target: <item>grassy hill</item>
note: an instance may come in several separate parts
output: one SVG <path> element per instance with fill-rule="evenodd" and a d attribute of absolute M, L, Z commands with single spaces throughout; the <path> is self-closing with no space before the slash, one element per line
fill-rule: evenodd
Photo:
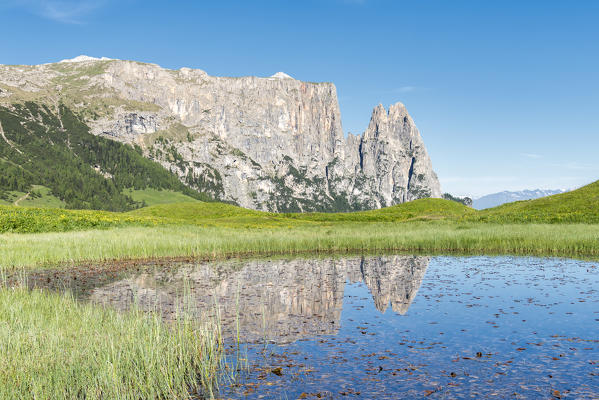
<path fill-rule="evenodd" d="M 363 223 L 423 221 L 457 219 L 475 212 L 471 209 L 456 202 L 440 199 L 421 199 L 415 201 L 377 210 L 347 213 L 293 213 L 281 214 L 251 210 L 228 204 L 216 202 L 203 202 L 199 201 L 159 204 L 138 209 L 126 213 L 84 210 L 65 210 L 45 208 L 27 208 L 11 206 L 0 206 L 0 232 L 15 232 L 24 233 L 64 231 L 129 226 L 168 225 L 193 225 L 256 228 L 301 226 Z M 173 196 L 173 193 L 167 193 L 162 196 Z M 175 200 L 174 196 L 167 200 Z"/>
<path fill-rule="evenodd" d="M 4 199 L 0 199 L 0 205 L 13 205 L 25 207 L 52 208 L 65 208 L 65 202 L 53 195 L 50 188 L 40 185 L 31 185 L 30 191 L 26 192 L 12 191 L 5 192 L 5 196 Z"/>
<path fill-rule="evenodd" d="M 597 182 L 576 191 L 547 198 L 504 205 L 491 210 L 477 211 L 452 201 L 439 199 L 423 199 L 378 210 L 348 213 L 334 213 L 280 214 L 256 211 L 222 203 L 197 201 L 154 205 L 127 212 L 117 212 L 0 206 L 0 268 L 15 266 L 56 265 L 56 263 L 129 258 L 166 257 L 196 257 L 209 258 L 244 255 L 296 254 L 320 252 L 404 252 L 488 254 L 514 254 L 587 257 L 599 257 L 599 222 L 597 218 Z"/>
<path fill-rule="evenodd" d="M 339 222 L 400 222 L 441 220 L 455 222 L 522 223 L 547 223 L 551 224 L 562 223 L 599 223 L 599 181 L 573 191 L 538 199 L 504 204 L 494 208 L 478 211 L 457 202 L 441 199 L 421 199 L 377 210 L 343 213 L 285 213 L 281 214 L 261 212 L 219 203 L 209 203 L 173 204 L 142 208 L 130 213 L 137 216 L 165 217 L 188 223 L 199 223 L 209 220 L 236 221 L 271 221 L 275 219 L 292 221 L 332 223 Z"/>
<path fill-rule="evenodd" d="M 210 223 L 235 224 L 279 224 L 294 225 L 310 223 L 336 223 L 383 222 L 396 222 L 438 220 L 452 218 L 459 218 L 475 211 L 459 203 L 441 199 L 420 199 L 411 202 L 381 209 L 358 212 L 336 213 L 274 213 L 250 210 L 235 206 L 221 203 L 207 203 L 203 202 L 168 204 L 142 208 L 128 213 L 135 216 L 160 218 L 165 217 L 172 221 L 194 224 Z"/>
<path fill-rule="evenodd" d="M 507 203 L 497 207 L 480 211 L 472 215 L 470 219 L 482 222 L 509 223 L 599 223 L 599 181 L 595 182 L 573 191 L 537 199 Z"/>

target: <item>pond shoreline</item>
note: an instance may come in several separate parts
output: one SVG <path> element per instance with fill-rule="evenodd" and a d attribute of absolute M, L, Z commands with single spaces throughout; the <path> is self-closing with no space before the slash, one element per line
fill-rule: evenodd
<path fill-rule="evenodd" d="M 23 267 L 13 267 L 5 268 L 3 273 L 8 278 L 24 271 L 28 274 L 40 272 L 57 271 L 74 274 L 83 271 L 110 272 L 114 273 L 142 267 L 162 267 L 168 264 L 201 263 L 238 260 L 239 262 L 263 259 L 295 259 L 361 257 L 395 255 L 411 255 L 435 257 L 439 256 L 460 257 L 516 257 L 520 258 L 537 257 L 556 259 L 565 259 L 585 261 L 599 261 L 599 255 L 589 256 L 581 255 L 527 252 L 522 253 L 473 251 L 449 250 L 432 251 L 428 250 L 419 251 L 389 248 L 374 251 L 346 250 L 312 250 L 289 252 L 282 251 L 278 252 L 241 252 L 217 254 L 218 255 L 146 257 L 141 258 L 129 257 L 100 260 L 89 260 L 61 262 Z"/>
<path fill-rule="evenodd" d="M 26 268 L 69 267 L 83 263 L 131 263 L 158 260 L 209 260 L 297 255 L 330 255 L 402 253 L 446 255 L 510 255 L 564 257 L 599 259 L 599 225 L 565 225 L 535 224 L 523 225 L 465 224 L 428 222 L 393 224 L 389 223 L 353 224 L 328 227 L 277 228 L 247 229 L 188 226 L 164 227 L 133 227 L 102 230 L 30 234 L 0 234 L 0 269 Z"/>

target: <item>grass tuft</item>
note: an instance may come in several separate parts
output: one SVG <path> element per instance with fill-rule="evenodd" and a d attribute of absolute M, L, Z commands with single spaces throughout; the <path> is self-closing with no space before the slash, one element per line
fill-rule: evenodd
<path fill-rule="evenodd" d="M 192 393 L 213 396 L 217 377 L 220 372 L 223 352 L 218 325 L 206 324 L 198 329 L 190 320 L 183 318 L 167 326 L 158 316 L 134 310 L 122 313 L 106 308 L 78 302 L 69 295 L 22 289 L 0 288 L 0 391 L 0 399 L 61 399 L 74 398 L 97 399 L 155 399 L 190 398 Z"/>

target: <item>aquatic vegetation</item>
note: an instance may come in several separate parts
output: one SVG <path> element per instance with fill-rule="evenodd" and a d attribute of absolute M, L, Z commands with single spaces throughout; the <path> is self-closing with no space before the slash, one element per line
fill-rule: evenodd
<path fill-rule="evenodd" d="M 73 270 L 41 270 L 27 274 L 29 286 L 75 293 L 78 300 L 111 307 L 124 313 L 132 307 L 169 318 L 181 303 L 187 315 L 201 321 L 204 315 L 212 313 L 216 298 L 220 331 L 225 339 L 228 359 L 222 364 L 229 379 L 219 380 L 219 398 L 338 398 L 358 396 L 369 399 L 498 397 L 549 398 L 556 390 L 565 398 L 595 399 L 599 393 L 597 362 L 599 343 L 593 329 L 599 299 L 594 289 L 599 281 L 599 269 L 594 262 L 549 258 L 517 257 L 439 257 L 379 254 L 375 256 L 278 258 L 205 262 L 144 262 L 110 277 L 106 268 L 95 266 Z"/>
<path fill-rule="evenodd" d="M 122 314 L 112 309 L 78 302 L 71 295 L 19 288 L 0 288 L 0 390 L 0 399 L 43 399 L 75 398 L 98 399 L 157 399 L 190 398 L 194 393 L 212 397 L 218 385 L 218 376 L 222 373 L 224 352 L 219 324 L 214 321 L 199 322 L 183 317 L 167 325 L 156 313 L 146 314 L 134 308 Z"/>

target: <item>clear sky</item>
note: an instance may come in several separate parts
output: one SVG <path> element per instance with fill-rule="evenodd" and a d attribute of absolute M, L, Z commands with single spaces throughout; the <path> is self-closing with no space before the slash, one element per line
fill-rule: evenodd
<path fill-rule="evenodd" d="M 190 67 L 203 69 L 212 75 L 235 76 L 247 75 L 268 76 L 281 70 L 300 80 L 334 82 L 337 87 L 345 131 L 360 133 L 367 127 L 372 109 L 378 102 L 387 106 L 400 100 L 406 105 L 420 129 L 444 191 L 459 195 L 477 196 L 497 191 L 540 188 L 572 188 L 599 179 L 599 1 L 507 0 L 498 1 L 400 0 L 160 1 L 114 0 L 0 0 L 0 64 L 36 64 L 71 58 L 81 54 L 152 62 L 168 68 Z"/>

